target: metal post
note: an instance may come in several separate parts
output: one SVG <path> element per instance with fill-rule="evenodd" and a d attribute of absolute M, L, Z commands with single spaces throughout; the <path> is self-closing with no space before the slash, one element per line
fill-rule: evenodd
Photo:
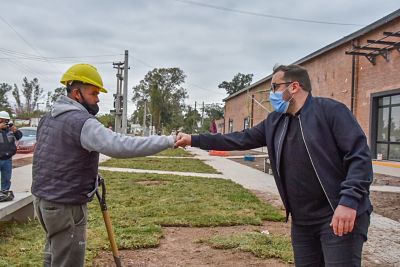
<path fill-rule="evenodd" d="M 114 93 L 115 109 L 115 132 L 121 133 L 122 121 L 121 101 L 120 100 L 122 96 L 121 92 L 122 88 L 122 81 L 124 78 L 122 75 L 122 69 L 124 68 L 120 67 L 125 63 L 119 62 L 117 63 L 113 63 L 113 67 L 117 69 L 117 75 L 116 73 L 117 81 L 117 90 L 115 95 Z"/>
<path fill-rule="evenodd" d="M 123 91 L 123 99 L 122 118 L 122 127 L 121 132 L 124 134 L 128 133 L 127 132 L 127 109 L 128 89 L 128 50 L 125 50 L 124 70 L 124 74 L 123 76 L 124 80 Z"/>
<path fill-rule="evenodd" d="M 143 124 L 143 136 L 147 136 L 146 120 L 147 116 L 147 99 L 142 100 L 144 101 L 144 109 Z"/>
<path fill-rule="evenodd" d="M 205 110 L 204 100 L 202 103 L 202 108 L 201 123 L 201 127 L 203 127 L 204 119 L 204 108 Z"/>

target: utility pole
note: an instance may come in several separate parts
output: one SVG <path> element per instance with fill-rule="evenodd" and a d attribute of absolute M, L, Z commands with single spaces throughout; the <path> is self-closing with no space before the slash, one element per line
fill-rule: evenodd
<path fill-rule="evenodd" d="M 122 133 L 125 134 L 127 133 L 127 109 L 128 89 L 128 50 L 125 50 L 124 69 L 124 77 L 123 96 L 123 100 L 122 119 Z"/>
<path fill-rule="evenodd" d="M 122 109 L 121 100 L 123 96 L 122 95 L 121 91 L 123 78 L 122 73 L 123 67 L 122 67 L 124 63 L 122 62 L 116 62 L 118 63 L 113 63 L 113 68 L 117 69 L 117 75 L 116 73 L 117 81 L 117 89 L 115 94 L 113 94 L 114 98 L 114 108 L 116 109 L 109 111 L 112 112 L 110 113 L 115 115 L 115 132 L 120 133 L 121 133 L 122 119 Z"/>
<path fill-rule="evenodd" d="M 205 110 L 204 100 L 202 103 L 202 108 L 201 123 L 201 127 L 203 127 L 204 117 L 204 108 Z"/>
<path fill-rule="evenodd" d="M 143 124 L 143 136 L 147 136 L 147 129 L 146 125 L 147 113 L 147 99 L 142 100 L 144 101 L 144 109 Z"/>
<path fill-rule="evenodd" d="M 127 91 L 128 85 L 128 68 L 129 70 L 128 61 L 128 50 L 125 50 L 125 55 L 124 62 L 113 62 L 113 68 L 117 69 L 117 75 L 116 73 L 117 81 L 117 89 L 115 94 L 113 94 L 114 98 L 114 110 L 110 110 L 111 114 L 115 115 L 115 132 L 126 134 L 127 132 L 127 109 L 128 89 Z M 124 81 L 124 84 L 121 83 Z"/>
<path fill-rule="evenodd" d="M 197 113 L 197 103 L 195 100 L 195 105 L 193 115 L 193 120 L 194 118 L 193 123 L 193 132 L 197 127 L 197 115 L 196 117 Z M 195 133 L 194 131 L 193 133 Z"/>

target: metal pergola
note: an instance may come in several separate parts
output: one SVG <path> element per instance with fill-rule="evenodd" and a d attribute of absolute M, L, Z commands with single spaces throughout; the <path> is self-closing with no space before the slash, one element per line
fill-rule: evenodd
<path fill-rule="evenodd" d="M 367 40 L 367 44 L 361 46 L 357 45 L 353 45 L 353 49 L 344 53 L 348 55 L 365 56 L 374 66 L 376 63 L 376 57 L 381 56 L 387 61 L 389 61 L 389 52 L 392 50 L 396 50 L 400 52 L 400 31 L 394 32 L 387 32 L 385 31 L 382 38 L 377 40 Z"/>

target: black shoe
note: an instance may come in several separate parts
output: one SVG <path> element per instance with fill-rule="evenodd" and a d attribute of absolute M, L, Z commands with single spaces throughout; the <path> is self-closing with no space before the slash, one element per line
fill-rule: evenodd
<path fill-rule="evenodd" d="M 14 199 L 14 195 L 12 191 L 10 190 L 1 190 L 0 193 L 0 202 L 11 201 Z"/>

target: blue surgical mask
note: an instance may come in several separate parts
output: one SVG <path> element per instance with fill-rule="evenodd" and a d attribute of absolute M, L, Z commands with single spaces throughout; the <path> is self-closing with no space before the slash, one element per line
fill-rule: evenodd
<path fill-rule="evenodd" d="M 286 113 L 287 110 L 289 106 L 290 100 L 288 101 L 283 100 L 283 93 L 282 91 L 272 92 L 271 90 L 269 99 L 271 104 L 276 112 L 282 113 Z"/>

